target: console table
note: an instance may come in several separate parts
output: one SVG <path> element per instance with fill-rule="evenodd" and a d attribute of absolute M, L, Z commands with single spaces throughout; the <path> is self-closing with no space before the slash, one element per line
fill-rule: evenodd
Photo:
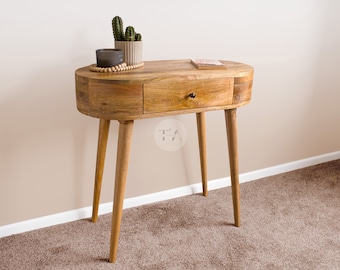
<path fill-rule="evenodd" d="M 112 218 L 111 241 L 109 261 L 114 262 L 116 261 L 127 174 L 130 149 L 134 120 L 190 113 L 196 113 L 203 191 L 203 195 L 207 196 L 206 135 L 205 112 L 215 110 L 225 110 L 225 115 L 228 144 L 234 216 L 235 225 L 240 227 L 240 204 L 237 139 L 236 109 L 250 102 L 252 89 L 253 73 L 253 68 L 245 64 L 228 61 L 221 61 L 227 69 L 212 69 L 204 70 L 198 69 L 188 60 L 169 60 L 165 61 L 147 61 L 141 68 L 115 73 L 91 72 L 88 65 L 75 71 L 77 108 L 83 114 L 100 119 L 93 203 L 92 222 L 97 221 L 104 162 L 110 124 L 110 120 L 119 120 L 119 127 L 117 157 Z"/>

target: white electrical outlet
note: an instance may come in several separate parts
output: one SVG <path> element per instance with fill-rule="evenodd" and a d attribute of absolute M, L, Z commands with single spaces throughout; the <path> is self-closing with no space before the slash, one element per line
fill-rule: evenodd
<path fill-rule="evenodd" d="M 160 121 L 158 125 L 156 127 L 154 133 L 154 137 L 157 144 L 162 150 L 169 151 L 176 151 L 180 149 L 185 143 L 187 138 L 187 132 L 185 126 L 179 121 L 175 119 L 165 119 L 161 121 Z"/>

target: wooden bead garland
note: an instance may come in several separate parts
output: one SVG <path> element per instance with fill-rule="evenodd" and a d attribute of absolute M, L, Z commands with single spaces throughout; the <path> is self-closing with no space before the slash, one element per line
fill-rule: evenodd
<path fill-rule="evenodd" d="M 116 66 L 110 67 L 98 67 L 96 66 L 98 65 L 94 64 L 89 67 L 90 69 L 90 71 L 96 72 L 107 73 L 112 72 L 116 72 L 125 71 L 138 68 L 144 66 L 144 62 L 141 62 L 141 63 L 134 65 L 129 65 L 129 67 L 126 63 L 122 63 Z"/>

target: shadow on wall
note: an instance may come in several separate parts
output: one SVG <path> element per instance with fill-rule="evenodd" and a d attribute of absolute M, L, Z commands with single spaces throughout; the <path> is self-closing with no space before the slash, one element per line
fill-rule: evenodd
<path fill-rule="evenodd" d="M 84 189 L 84 178 L 86 155 L 87 150 L 86 145 L 89 136 L 97 136 L 97 121 L 93 121 L 89 118 L 81 115 L 76 108 L 74 81 L 74 71 L 64 67 L 56 67 L 52 69 L 37 70 L 29 81 L 21 83 L 11 89 L 5 90 L 17 93 L 3 102 L 0 107 L 0 116 L 1 120 L 0 131 L 1 136 L 0 147 L 0 178 L 1 183 L 0 200 L 9 205 L 13 202 L 24 201 L 19 211 L 25 211 L 40 203 L 60 200 L 60 209 L 55 211 L 62 211 L 63 201 L 59 199 L 72 200 L 77 208 L 82 203 L 84 194 L 78 191 Z M 95 159 L 95 155 L 89 155 L 90 159 Z M 46 213 L 51 213 L 51 209 L 45 209 Z M 94 142 L 91 151 L 97 147 Z"/>
<path fill-rule="evenodd" d="M 338 69 L 334 68 L 340 65 L 340 54 L 338 53 L 340 44 L 340 36 L 337 31 L 338 11 L 340 7 L 340 2 L 336 2 L 328 6 L 326 15 L 320 32 L 319 47 L 316 56 L 316 67 L 313 74 L 314 75 L 310 89 L 310 93 L 305 100 L 304 109 L 301 122 L 304 126 L 309 127 L 302 130 L 300 137 L 300 141 L 307 145 L 310 144 L 310 148 L 313 152 L 311 154 L 319 153 L 321 149 L 328 149 L 331 153 L 336 147 L 340 148 L 340 142 L 339 138 L 340 134 L 339 124 L 340 120 L 340 111 L 339 106 L 340 94 L 338 90 L 340 89 L 340 82 L 338 78 Z M 338 141 L 337 147 L 331 144 Z"/>

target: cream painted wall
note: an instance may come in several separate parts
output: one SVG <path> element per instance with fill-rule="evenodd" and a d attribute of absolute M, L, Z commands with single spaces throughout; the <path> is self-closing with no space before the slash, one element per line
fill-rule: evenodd
<path fill-rule="evenodd" d="M 0 70 L 0 226 L 91 205 L 95 162 L 98 121 L 80 114 L 75 105 L 74 71 L 78 68 L 95 62 L 95 49 L 112 47 L 111 20 L 115 15 L 120 15 L 127 25 L 134 25 L 144 36 L 144 60 L 194 58 L 199 57 L 239 61 L 255 66 L 255 77 L 252 104 L 240 109 L 238 114 L 240 163 L 240 172 L 248 172 L 305 158 L 340 150 L 340 82 L 338 75 L 340 60 L 340 35 L 338 30 L 340 2 L 336 0 L 271 1 L 267 0 L 219 1 L 186 0 L 158 1 L 154 0 L 100 1 L 79 0 L 67 1 L 20 0 L 16 1 L 3 0 L 0 4 Z M 136 121 L 134 132 L 126 198 L 132 197 L 200 182 L 198 150 L 194 115 L 183 115 L 174 118 L 182 122 L 187 130 L 188 140 L 180 150 L 173 152 L 164 151 L 157 146 L 154 139 L 154 130 L 162 119 L 155 119 Z M 229 175 L 223 112 L 212 112 L 207 114 L 209 179 L 213 180 Z M 101 203 L 112 201 L 117 131 L 117 123 L 113 122 L 111 126 Z"/>

